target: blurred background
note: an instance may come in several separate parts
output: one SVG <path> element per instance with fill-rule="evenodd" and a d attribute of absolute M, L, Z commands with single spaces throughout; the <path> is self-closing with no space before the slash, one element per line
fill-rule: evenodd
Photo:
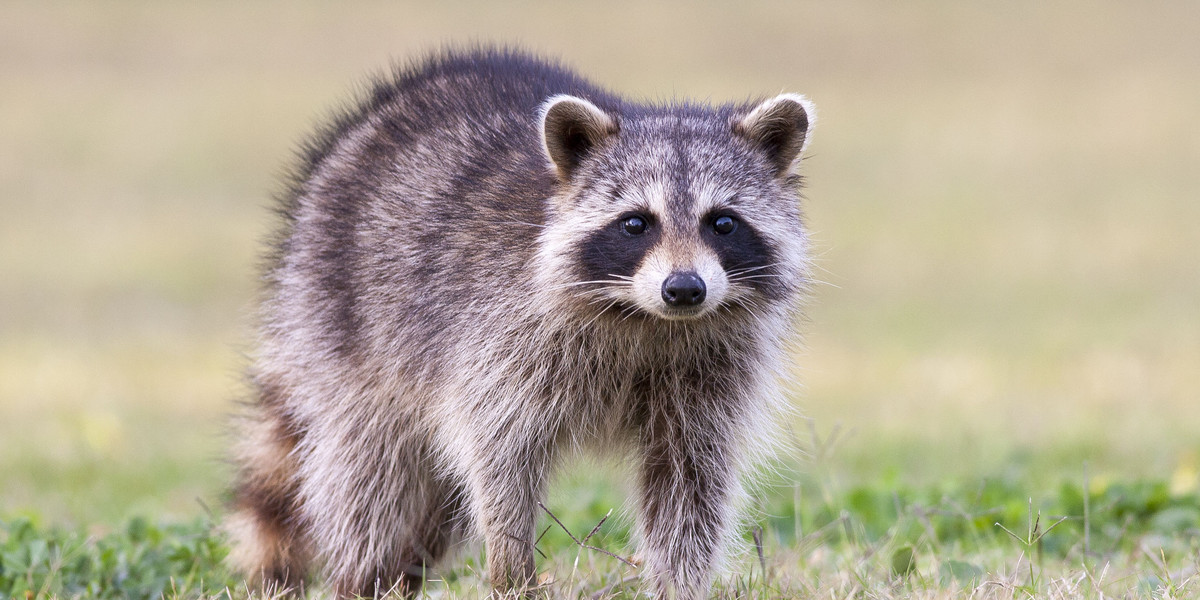
<path fill-rule="evenodd" d="M 1175 487 L 1195 489 L 1200 448 L 1200 4 L 1195 2 L 1018 2 L 578 3 L 8 2 L 0 3 L 0 514 L 36 513 L 63 523 L 111 523 L 132 514 L 186 517 L 220 505 L 225 479 L 223 423 L 241 395 L 243 356 L 251 347 L 259 240 L 274 226 L 269 201 L 298 141 L 373 72 L 451 42 L 504 41 L 563 60 L 603 85 L 638 99 L 697 98 L 720 102 L 793 90 L 813 98 L 821 114 L 808 161 L 805 204 L 819 269 L 796 371 L 795 397 L 805 416 L 793 427 L 801 447 L 836 436 L 836 445 L 808 460 L 846 480 L 973 483 L 987 477 L 1012 477 L 1033 487 L 1083 475 L 1102 478 L 1171 478 Z"/>

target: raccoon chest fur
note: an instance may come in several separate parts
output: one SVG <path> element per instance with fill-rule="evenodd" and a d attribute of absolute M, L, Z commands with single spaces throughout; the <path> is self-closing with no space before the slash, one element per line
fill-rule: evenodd
<path fill-rule="evenodd" d="M 475 392 L 443 396 L 446 413 L 482 414 L 495 410 L 510 412 L 515 398 L 530 417 L 529 426 L 537 430 L 528 435 L 545 435 L 569 442 L 571 446 L 617 446 L 635 439 L 651 413 L 666 410 L 693 413 L 740 413 L 758 406 L 738 401 L 739 396 L 769 376 L 760 365 L 743 363 L 742 357 L 765 355 L 763 347 L 771 341 L 755 338 L 751 331 L 739 336 L 733 326 L 713 338 L 693 332 L 687 345 L 682 345 L 675 325 L 656 327 L 620 315 L 599 313 L 590 325 L 548 333 L 553 326 L 543 323 L 531 329 L 527 352 L 514 355 L 506 344 L 484 350 L 471 361 L 467 350 L 456 358 L 477 364 L 466 372 L 480 374 L 479 378 L 462 376 L 461 372 L 447 373 L 447 385 L 469 385 Z"/>
<path fill-rule="evenodd" d="M 785 353 L 806 283 L 807 243 L 800 212 L 798 167 L 815 117 L 806 98 L 788 93 L 752 103 L 712 106 L 683 102 L 654 105 L 629 102 L 554 64 L 517 52 L 484 49 L 440 54 L 378 78 L 368 95 L 310 138 L 280 203 L 282 221 L 267 261 L 258 350 L 250 371 L 258 393 L 239 422 L 233 506 L 227 525 L 235 542 L 232 561 L 267 586 L 303 587 L 316 575 L 338 598 L 416 591 L 429 569 L 440 568 L 463 539 L 483 539 L 491 584 L 497 592 L 526 593 L 536 574 L 532 544 L 538 509 L 558 458 L 581 447 L 617 448 L 631 459 L 637 482 L 637 528 L 643 585 L 667 598 L 703 598 L 736 535 L 737 510 L 745 470 L 771 445 L 773 420 L 782 412 Z"/>

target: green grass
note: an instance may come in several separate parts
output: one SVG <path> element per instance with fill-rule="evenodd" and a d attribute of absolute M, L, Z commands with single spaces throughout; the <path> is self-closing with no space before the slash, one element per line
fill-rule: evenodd
<path fill-rule="evenodd" d="M 1015 481 L 993 479 L 920 488 L 891 482 L 842 489 L 821 477 L 801 477 L 792 489 L 775 489 L 760 508 L 758 523 L 746 532 L 747 552 L 736 561 L 731 575 L 716 585 L 720 597 L 947 597 L 968 593 L 981 598 L 1173 598 L 1200 594 L 1200 495 L 1195 491 L 1172 491 L 1167 481 L 1144 481 L 1113 483 L 1066 481 L 1056 488 L 1032 492 Z M 115 529 L 91 532 L 43 526 L 28 518 L 0 519 L 0 591 L 13 597 L 166 598 L 214 597 L 243 599 L 253 593 L 221 563 L 228 549 L 212 519 L 200 519 L 181 524 L 156 524 L 138 517 Z M 544 589 L 557 598 L 637 597 L 637 570 L 606 554 L 628 554 L 628 529 L 621 518 L 605 519 L 608 509 L 602 502 L 582 509 L 575 500 L 554 514 L 561 524 L 544 518 L 545 533 L 538 543 Z M 424 593 L 434 597 L 474 598 L 486 595 L 479 548 L 470 547 L 461 559 L 432 574 Z M 602 522 L 586 543 L 603 551 L 585 549 L 575 543 Z"/>
<path fill-rule="evenodd" d="M 1189 2 L 838 3 L 740 3 L 622 2 L 598 4 L 365 2 L 350 7 L 271 0 L 254 4 L 44 3 L 16 0 L 0 8 L 0 510 L 4 531 L 4 593 L 73 596 L 144 594 L 244 593 L 214 562 L 225 546 L 210 532 L 206 505 L 220 515 L 226 480 L 224 418 L 244 392 L 240 379 L 250 335 L 258 241 L 270 227 L 269 198 L 294 143 L 366 73 L 448 41 L 509 40 L 565 59 L 599 82 L 634 97 L 734 100 L 786 90 L 807 93 L 819 106 L 805 202 L 820 279 L 804 325 L 806 349 L 795 357 L 796 401 L 808 419 L 794 424 L 809 459 L 789 459 L 788 479 L 761 494 L 767 579 L 752 555 L 735 565 L 741 588 L 767 597 L 776 585 L 809 597 L 934 598 L 963 596 L 979 570 L 975 598 L 1158 597 L 1197 595 L 1195 505 L 1200 397 L 1200 142 L 1197 6 Z M 619 476 L 559 482 L 548 504 L 574 532 L 585 531 L 625 499 Z M 626 573 L 617 562 L 578 549 L 553 529 L 542 543 L 557 589 L 597 591 Z M 1044 529 L 1059 515 L 1071 516 L 1036 544 L 1021 544 L 980 514 L 1026 538 L 1030 497 Z M 457 595 L 478 595 L 475 550 L 448 576 Z M 600 534 L 606 547 L 627 550 L 623 518 L 614 517 Z M 1079 498 L 1086 464 L 1093 522 L 1084 546 Z M 111 588 L 120 559 L 127 562 L 129 588 Z M 914 569 L 892 573 L 911 546 Z M 92 566 L 49 562 L 64 554 Z"/>
<path fill-rule="evenodd" d="M 42 528 L 26 517 L 0 521 L 0 592 L 14 598 L 86 597 L 91 598 L 135 598 L 188 597 L 233 586 L 235 579 L 220 565 L 227 551 L 210 523 L 200 522 L 158 526 L 140 518 L 132 519 L 117 531 L 92 534 L 58 528 Z"/>

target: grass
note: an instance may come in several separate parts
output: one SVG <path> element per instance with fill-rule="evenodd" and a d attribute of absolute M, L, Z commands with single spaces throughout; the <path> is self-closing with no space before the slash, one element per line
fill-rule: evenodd
<path fill-rule="evenodd" d="M 668 2 L 595 5 L 365 2 L 351 8 L 272 1 L 251 4 L 5 2 L 0 27 L 0 437 L 1 594 L 50 596 L 244 594 L 215 560 L 226 550 L 209 526 L 222 510 L 225 416 L 238 396 L 254 294 L 257 243 L 269 226 L 268 200 L 294 143 L 362 74 L 452 40 L 510 40 L 564 59 L 603 84 L 635 97 L 733 100 L 787 90 L 809 94 L 821 113 L 809 161 L 806 207 L 821 279 L 805 323 L 806 349 L 796 357 L 797 401 L 809 421 L 795 424 L 811 456 L 789 466 L 787 479 L 760 494 L 766 578 L 754 552 L 737 563 L 727 594 L 788 589 L 803 597 L 928 598 L 1182 597 L 1196 594 L 1196 423 L 1200 423 L 1200 227 L 1200 143 L 1197 8 L 1189 2 L 1131 3 L 740 3 L 736 8 Z M 556 589 L 592 595 L 627 573 L 617 562 L 579 549 L 553 528 L 542 545 Z M 573 532 L 584 532 L 624 499 L 619 476 L 560 481 L 547 503 Z M 476 595 L 478 560 L 468 554 L 445 586 L 456 595 Z M 605 548 L 629 551 L 619 515 L 598 533 Z M 1042 534 L 1061 516 L 1071 516 L 1035 543 L 1027 521 L 1031 510 Z M 1090 527 L 1083 527 L 1081 497 L 1088 498 Z"/>
<path fill-rule="evenodd" d="M 1070 481 L 1035 496 L 1013 481 L 986 480 L 973 487 L 951 484 L 921 488 L 887 482 L 841 489 L 818 476 L 804 476 L 790 489 L 768 494 L 759 522 L 746 535 L 748 550 L 716 588 L 717 597 L 1012 598 L 1177 598 L 1200 594 L 1200 494 L 1172 490 L 1165 481 L 1113 483 Z M 159 598 L 242 598 L 254 595 L 221 563 L 228 547 L 211 519 L 161 525 L 136 517 L 117 529 L 87 533 L 39 524 L 25 517 L 0 521 L 0 592 L 16 597 Z M 620 521 L 598 517 L 594 511 L 543 519 L 547 531 L 538 542 L 542 588 L 556 598 L 637 598 L 637 570 L 610 554 L 627 552 L 628 528 Z M 486 596 L 481 553 L 471 547 L 457 563 L 432 574 L 423 595 L 435 597 L 474 598 Z"/>

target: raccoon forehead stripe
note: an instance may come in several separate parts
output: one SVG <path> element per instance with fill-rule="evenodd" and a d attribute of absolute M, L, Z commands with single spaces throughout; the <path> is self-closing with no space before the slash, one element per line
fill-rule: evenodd
<path fill-rule="evenodd" d="M 695 199 L 692 211 L 697 218 L 701 218 L 714 212 L 727 209 L 735 209 L 744 204 L 744 200 L 733 188 L 717 185 L 703 185 L 694 194 Z"/>
<path fill-rule="evenodd" d="M 693 176 L 688 144 L 682 126 L 683 117 L 681 115 L 674 124 L 671 147 L 672 151 L 671 180 L 672 184 L 671 205 L 677 215 L 676 219 L 681 225 L 687 219 L 694 203 L 691 190 Z"/>
<path fill-rule="evenodd" d="M 633 210 L 643 209 L 660 218 L 665 218 L 668 213 L 668 199 L 670 192 L 670 187 L 660 180 L 652 180 L 648 184 L 630 189 L 626 192 L 627 198 L 635 205 L 628 207 Z"/>

